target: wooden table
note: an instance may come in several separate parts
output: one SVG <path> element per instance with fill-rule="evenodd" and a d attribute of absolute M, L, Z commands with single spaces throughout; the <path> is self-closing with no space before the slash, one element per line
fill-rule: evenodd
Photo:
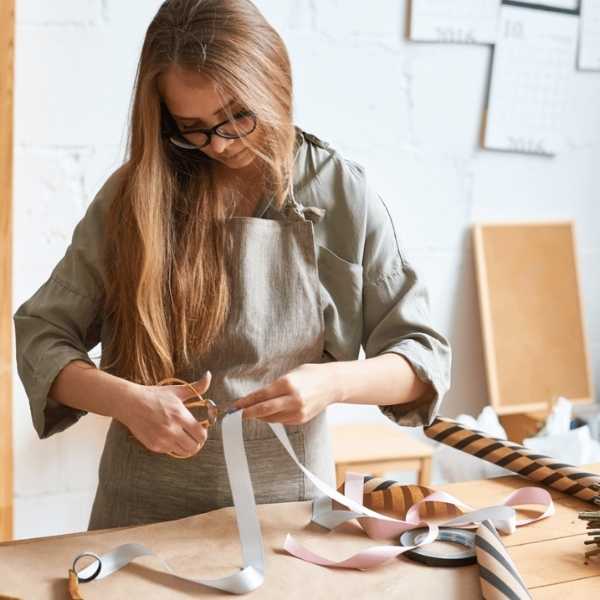
<path fill-rule="evenodd" d="M 330 534 L 315 525 L 310 525 L 310 502 L 259 506 L 267 560 L 266 583 L 251 597 L 271 599 L 342 598 L 363 599 L 404 597 L 466 600 L 481 598 L 476 565 L 458 568 L 432 568 L 404 559 L 394 560 L 380 568 L 365 572 L 328 569 L 300 561 L 284 553 L 281 548 L 286 532 L 290 532 L 312 549 L 337 560 L 373 543 L 349 523 Z M 181 520 L 134 528 L 51 537 L 0 544 L 0 593 L 24 599 L 64 600 L 67 596 L 65 577 L 73 557 L 84 549 L 101 553 L 125 542 L 141 542 L 157 551 L 183 575 L 201 577 L 217 577 L 228 573 L 240 565 L 238 542 L 233 510 L 228 508 Z M 502 538 L 535 600 L 594 598 L 600 593 L 600 562 L 584 563 L 585 523 L 577 519 L 577 512 L 590 508 L 585 503 L 552 491 L 557 513 L 548 519 L 520 528 L 513 535 Z M 85 600 L 137 599 L 172 600 L 194 597 L 224 599 L 223 594 L 179 582 L 163 572 L 153 557 L 144 557 L 109 578 L 81 586 Z M 493 504 L 527 482 L 515 476 L 492 480 L 467 482 L 442 487 L 476 508 Z M 600 473 L 600 464 L 585 468 Z"/>
<path fill-rule="evenodd" d="M 345 479 L 345 472 L 352 471 L 381 475 L 387 472 L 400 471 L 417 471 L 417 483 L 425 486 L 429 485 L 430 479 L 432 448 L 429 444 L 425 443 L 402 431 L 398 427 L 375 424 L 364 424 L 360 425 L 340 425 L 331 427 L 332 447 L 336 470 L 336 480 L 339 486 Z"/>

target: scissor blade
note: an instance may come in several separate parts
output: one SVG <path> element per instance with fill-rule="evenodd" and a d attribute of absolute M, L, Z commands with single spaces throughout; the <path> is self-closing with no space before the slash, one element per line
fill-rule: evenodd
<path fill-rule="evenodd" d="M 230 402 L 223 404 L 217 406 L 215 402 L 205 398 L 206 404 L 196 398 L 192 397 L 185 401 L 186 406 L 190 409 L 195 418 L 199 421 L 206 421 L 209 425 L 213 425 L 217 422 L 222 420 L 225 416 L 238 410 L 235 405 L 235 401 Z"/>
<path fill-rule="evenodd" d="M 240 409 L 238 409 L 235 404 L 235 400 L 221 405 L 217 406 L 218 412 L 218 419 L 221 420 L 225 416 L 235 412 Z"/>

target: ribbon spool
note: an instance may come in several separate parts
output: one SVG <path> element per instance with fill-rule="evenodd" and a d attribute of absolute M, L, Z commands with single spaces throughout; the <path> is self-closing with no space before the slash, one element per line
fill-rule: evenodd
<path fill-rule="evenodd" d="M 405 552 L 405 556 L 415 561 L 423 563 L 429 566 L 446 567 L 456 567 L 469 565 L 477 562 L 475 550 L 475 533 L 457 528 L 440 528 L 436 541 L 454 543 L 466 548 L 449 554 L 437 552 L 431 546 L 414 548 Z M 415 546 L 422 542 L 427 530 L 422 528 L 405 531 L 400 537 L 400 543 L 404 546 Z"/>

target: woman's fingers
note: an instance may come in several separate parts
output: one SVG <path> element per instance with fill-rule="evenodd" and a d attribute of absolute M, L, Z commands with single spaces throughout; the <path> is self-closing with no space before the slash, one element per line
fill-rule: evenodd
<path fill-rule="evenodd" d="M 269 385 L 247 395 L 237 400 L 235 404 L 238 409 L 243 408 L 245 409 L 251 406 L 264 403 L 272 399 L 283 396 L 287 391 L 286 382 L 284 378 L 280 378 Z"/>
<path fill-rule="evenodd" d="M 267 423 L 279 423 L 285 425 L 296 425 L 301 423 L 300 419 L 297 413 L 293 412 L 281 412 L 273 415 L 261 418 L 261 420 Z"/>
<path fill-rule="evenodd" d="M 173 393 L 181 400 L 195 399 L 196 397 L 190 386 L 199 394 L 202 395 L 209 389 L 212 379 L 212 375 L 210 371 L 206 371 L 199 380 L 189 383 L 189 385 L 183 384 L 176 384 L 164 386 L 164 389 L 171 391 Z"/>
<path fill-rule="evenodd" d="M 174 448 L 171 451 L 177 454 L 185 456 L 189 456 L 193 454 L 195 446 L 187 441 L 190 440 L 182 441 L 183 436 L 180 436 L 174 440 L 173 443 Z"/>
<path fill-rule="evenodd" d="M 182 433 L 181 435 L 186 437 L 180 440 L 180 443 L 186 444 L 190 453 L 196 453 L 205 443 L 207 436 L 206 428 L 201 421 L 198 421 L 190 411 L 182 402 L 189 399 L 193 400 L 195 397 L 189 386 L 185 385 L 175 385 L 170 387 L 170 392 L 174 393 L 178 400 L 182 401 L 179 407 L 175 408 L 176 414 L 176 419 L 179 423 Z M 200 394 L 204 393 L 210 385 L 212 376 L 210 371 L 206 371 L 202 378 L 189 384 Z M 186 443 L 186 438 L 191 438 L 194 445 L 193 449 Z"/>
<path fill-rule="evenodd" d="M 126 424 L 135 438 L 139 440 L 148 450 L 159 453 L 174 453 L 184 456 L 191 456 L 197 453 L 203 446 L 207 438 L 206 428 L 199 422 L 183 403 L 182 398 L 190 395 L 191 391 L 189 387 L 184 385 L 147 386 L 147 392 L 140 403 L 140 408 Z M 206 373 L 203 379 L 202 387 L 210 384 L 210 374 Z"/>
<path fill-rule="evenodd" d="M 188 410 L 184 408 L 180 416 L 182 430 L 190 437 L 194 440 L 196 444 L 200 443 L 203 445 L 207 437 L 206 427 L 201 422 L 196 420 L 192 414 Z"/>
<path fill-rule="evenodd" d="M 204 394 L 209 388 L 211 383 L 212 377 L 211 372 L 207 370 L 199 380 L 195 381 L 190 384 L 200 395 Z"/>
<path fill-rule="evenodd" d="M 266 419 L 268 417 L 272 417 L 280 413 L 286 413 L 290 412 L 290 404 L 293 400 L 291 396 L 282 396 L 272 399 L 263 401 L 245 408 L 243 414 L 244 418 Z"/>
<path fill-rule="evenodd" d="M 178 454 L 184 455 L 189 457 L 194 455 L 201 449 L 205 441 L 205 437 L 199 441 L 187 431 L 185 429 L 181 429 L 176 434 L 171 444 L 175 447 L 172 451 L 174 451 Z"/>

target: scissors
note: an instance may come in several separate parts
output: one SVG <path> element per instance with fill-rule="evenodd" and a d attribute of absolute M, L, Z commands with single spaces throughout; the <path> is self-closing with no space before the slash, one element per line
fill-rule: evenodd
<path fill-rule="evenodd" d="M 194 415 L 201 424 L 206 428 L 214 426 L 226 416 L 239 410 L 235 405 L 235 400 L 218 407 L 212 399 L 202 397 L 199 392 L 195 389 L 191 383 L 177 378 L 167 378 L 160 381 L 157 385 L 166 385 L 179 384 L 187 386 L 193 393 L 182 400 L 185 407 L 189 409 L 194 408 L 203 408 L 206 412 L 206 416 L 202 418 L 198 418 Z M 190 456 L 183 456 L 173 452 L 166 453 L 173 458 L 184 459 L 192 457 Z M 138 441 L 131 433 L 129 437 Z"/>
<path fill-rule="evenodd" d="M 214 426 L 228 414 L 235 412 L 238 410 L 235 406 L 235 401 L 219 406 L 211 399 L 202 397 L 199 392 L 195 389 L 191 383 L 177 378 L 167 378 L 159 382 L 158 385 L 166 385 L 179 384 L 187 386 L 193 394 L 182 400 L 185 407 L 189 409 L 194 408 L 202 408 L 206 410 L 206 417 L 202 418 L 198 418 L 194 415 L 201 424 L 206 428 Z M 190 456 L 183 456 L 173 452 L 166 453 L 173 458 L 183 459 L 190 458 Z"/>
<path fill-rule="evenodd" d="M 167 385 L 178 384 L 185 385 L 192 391 L 191 395 L 181 401 L 187 409 L 200 407 L 206 409 L 206 417 L 197 419 L 200 423 L 206 427 L 213 427 L 227 415 L 237 411 L 234 400 L 219 407 L 212 399 L 202 397 L 193 386 L 192 384 L 183 380 L 176 378 L 168 378 L 159 382 L 158 385 Z"/>

